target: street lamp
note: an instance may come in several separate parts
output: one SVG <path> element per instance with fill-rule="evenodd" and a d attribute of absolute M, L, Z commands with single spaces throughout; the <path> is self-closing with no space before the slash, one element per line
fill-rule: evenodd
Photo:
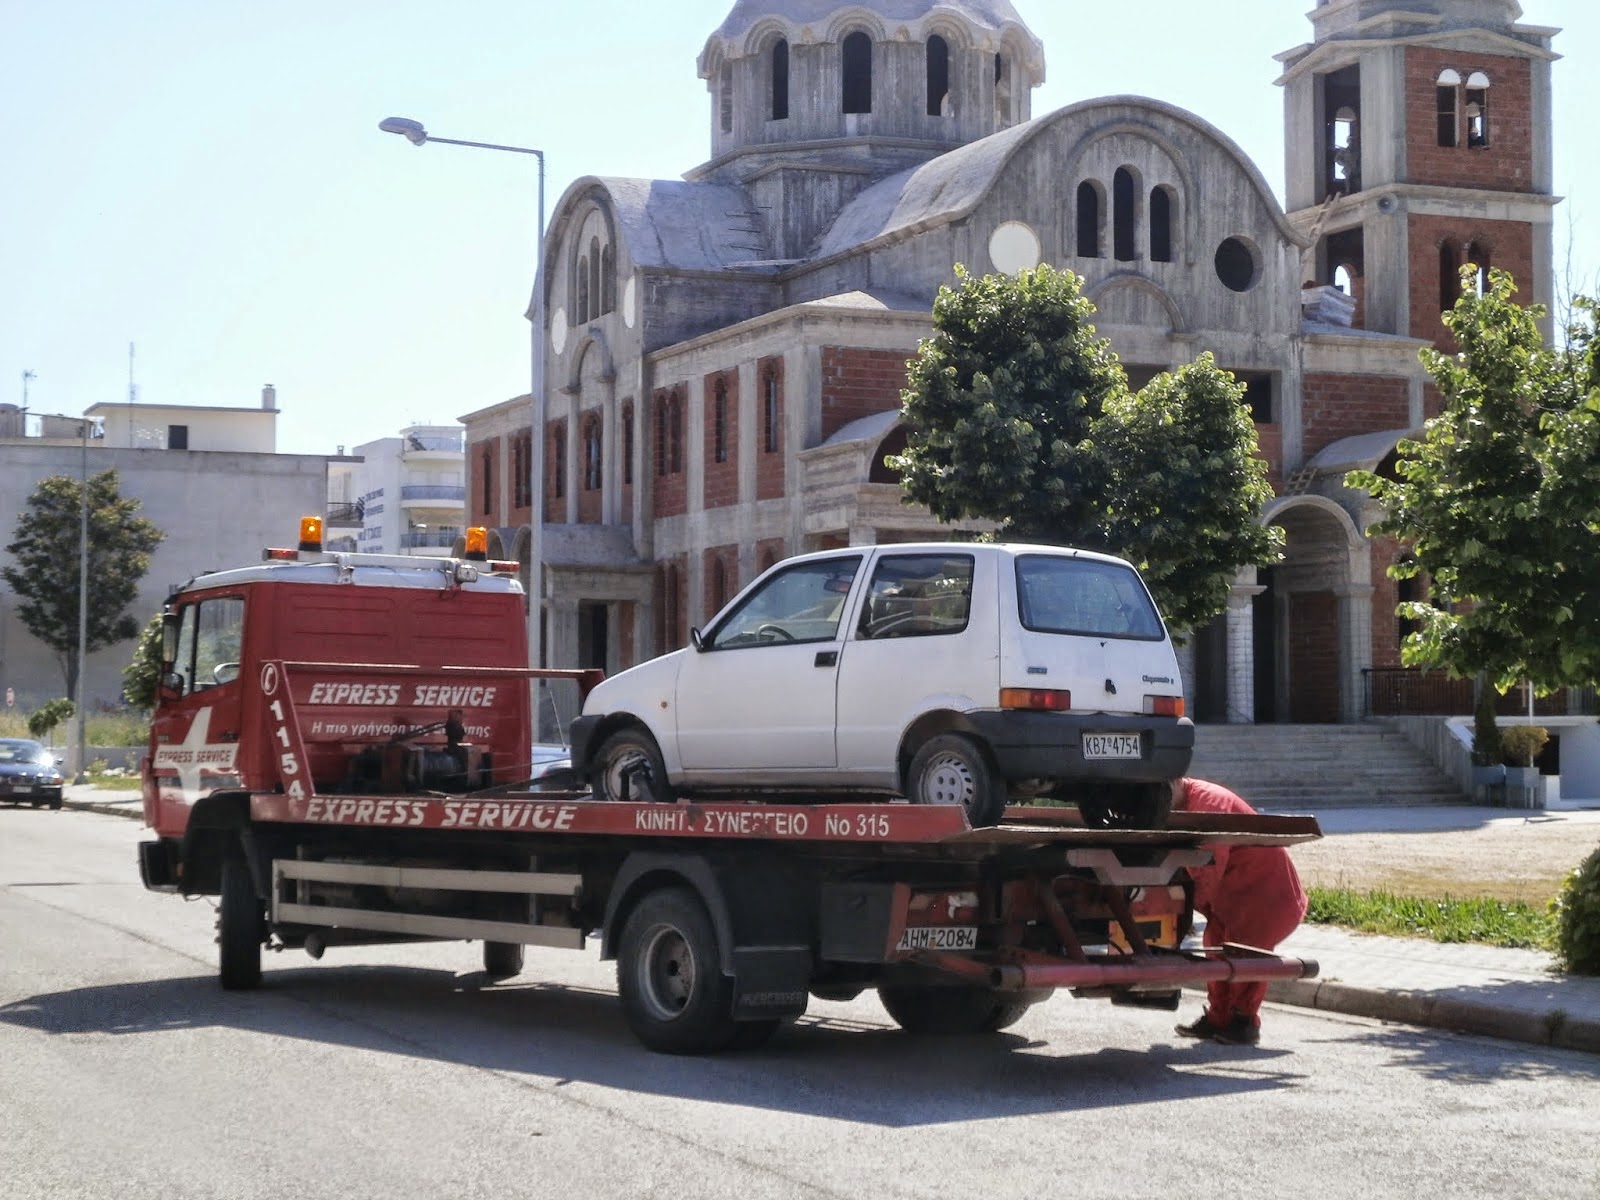
<path fill-rule="evenodd" d="M 543 666 L 542 616 L 543 598 L 543 522 L 545 433 L 547 414 L 544 384 L 545 301 L 544 290 L 545 192 L 545 158 L 543 150 L 438 137 L 428 133 L 420 121 L 390 116 L 379 123 L 380 130 L 403 136 L 417 147 L 429 142 L 533 155 L 538 159 L 538 224 L 534 297 L 528 316 L 532 324 L 531 345 L 531 416 L 534 451 L 529 457 L 531 516 L 530 524 L 528 641 L 530 667 Z"/>
<path fill-rule="evenodd" d="M 75 783 L 80 785 L 88 782 L 86 767 L 86 731 L 87 717 L 84 702 L 87 644 L 88 567 L 88 491 L 89 487 L 87 453 L 90 422 L 86 419 L 80 422 L 81 459 L 80 470 L 80 532 L 79 565 L 78 660 L 76 696 L 77 720 L 76 738 L 77 744 Z"/>

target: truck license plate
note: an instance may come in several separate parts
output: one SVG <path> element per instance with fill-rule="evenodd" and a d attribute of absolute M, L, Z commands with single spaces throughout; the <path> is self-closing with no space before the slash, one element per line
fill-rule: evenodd
<path fill-rule="evenodd" d="M 1086 760 L 1137 759 L 1141 757 L 1141 735 L 1134 733 L 1085 733 L 1082 740 L 1083 756 Z"/>
<path fill-rule="evenodd" d="M 897 949 L 903 951 L 923 949 L 942 950 L 966 950 L 975 949 L 977 945 L 977 930 L 975 926 L 920 926 L 906 928 L 899 941 Z"/>

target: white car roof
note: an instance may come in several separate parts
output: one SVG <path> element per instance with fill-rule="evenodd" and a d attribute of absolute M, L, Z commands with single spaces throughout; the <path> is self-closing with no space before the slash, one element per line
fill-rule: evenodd
<path fill-rule="evenodd" d="M 1022 543 L 913 542 L 909 543 L 887 543 L 844 547 L 794 556 L 776 565 L 784 565 L 807 561 L 819 561 L 861 555 L 875 551 L 887 553 L 930 553 L 934 554 L 969 553 L 979 557 L 1015 557 L 1026 554 L 1041 554 L 1080 558 L 1132 567 L 1128 561 L 1119 557 L 1098 552 L 1066 546 Z"/>

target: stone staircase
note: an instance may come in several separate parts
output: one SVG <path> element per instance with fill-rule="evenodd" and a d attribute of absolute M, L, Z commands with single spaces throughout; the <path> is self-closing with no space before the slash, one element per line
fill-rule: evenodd
<path fill-rule="evenodd" d="M 1396 729 L 1380 722 L 1352 725 L 1199 725 L 1196 729 L 1196 751 L 1188 775 L 1224 784 L 1259 809 L 1287 812 L 1325 808 L 1386 805 L 1468 804 L 1470 800 L 1428 757 Z"/>

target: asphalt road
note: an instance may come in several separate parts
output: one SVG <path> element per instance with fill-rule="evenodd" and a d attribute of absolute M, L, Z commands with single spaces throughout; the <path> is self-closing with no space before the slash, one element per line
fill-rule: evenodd
<path fill-rule="evenodd" d="M 143 892 L 134 863 L 137 823 L 96 814 L 0 809 L 0 1198 L 111 1197 L 382 1197 L 387 1200 L 487 1197 L 909 1197 L 988 1196 L 1183 1197 L 1225 1189 L 1237 1197 L 1576 1197 L 1600 1196 L 1600 1059 L 1282 1008 L 1266 1012 L 1266 1046 L 1259 1050 L 1177 1042 L 1171 1015 L 1056 997 L 1004 1035 L 951 1041 L 898 1034 L 870 994 L 849 1004 L 822 1004 L 758 1053 L 692 1060 L 653 1056 L 634 1043 L 618 1013 L 610 967 L 591 953 L 532 951 L 521 979 L 485 987 L 475 945 L 335 949 L 319 964 L 298 953 L 267 957 L 267 986 L 256 994 L 226 995 L 214 984 L 211 906 Z"/>

